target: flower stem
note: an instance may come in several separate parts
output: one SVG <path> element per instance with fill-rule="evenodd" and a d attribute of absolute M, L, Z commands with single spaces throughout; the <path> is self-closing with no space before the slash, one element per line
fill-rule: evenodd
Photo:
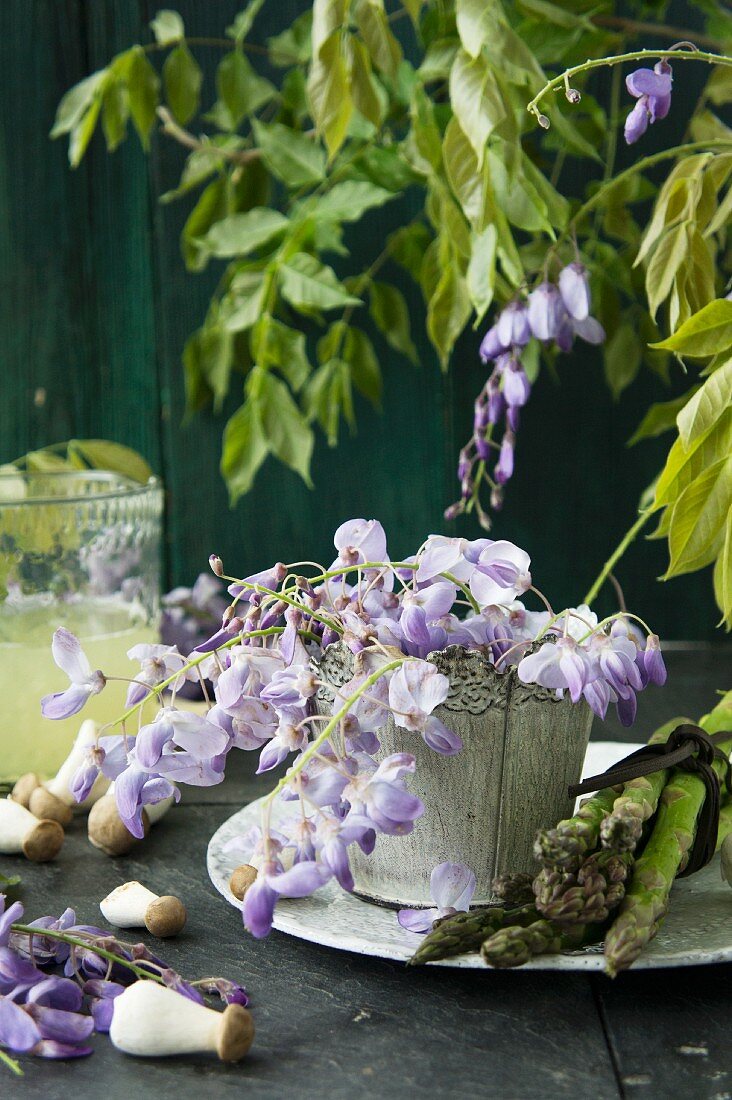
<path fill-rule="evenodd" d="M 385 674 L 396 669 L 411 658 L 405 657 L 387 663 L 372 673 L 344 703 L 338 712 L 334 715 L 312 743 L 305 749 L 297 760 L 265 798 L 263 804 L 263 808 L 268 808 L 276 796 L 296 775 L 300 773 L 309 761 L 328 738 L 341 720 L 346 716 L 354 703 L 375 683 Z"/>
<path fill-rule="evenodd" d="M 13 1059 L 3 1051 L 0 1049 L 0 1063 L 2 1063 L 15 1075 L 20 1077 L 24 1076 L 24 1073 L 17 1061 Z"/>
<path fill-rule="evenodd" d="M 635 522 L 627 532 L 616 549 L 606 562 L 601 572 L 582 601 L 590 607 L 617 562 L 622 556 L 628 547 L 632 543 L 652 514 L 652 510 L 648 509 L 640 514 Z"/>
<path fill-rule="evenodd" d="M 545 95 L 564 86 L 566 81 L 578 74 L 598 68 L 608 67 L 632 61 L 654 59 L 667 59 L 672 52 L 674 60 L 696 60 L 718 65 L 732 66 L 732 57 L 696 49 L 668 51 L 643 49 L 612 56 L 588 60 L 578 65 L 569 68 L 564 72 L 548 81 L 532 100 L 527 105 L 527 110 L 538 118 L 541 113 L 538 106 Z"/>
<path fill-rule="evenodd" d="M 24 935 L 55 939 L 68 944 L 73 947 L 91 951 L 96 955 L 112 963 L 116 963 L 127 968 L 141 979 L 151 979 L 163 985 L 163 978 L 152 970 L 140 966 L 124 957 L 95 944 L 95 937 L 91 936 L 87 939 L 56 930 L 18 923 L 13 923 L 10 930 L 14 933 Z"/>

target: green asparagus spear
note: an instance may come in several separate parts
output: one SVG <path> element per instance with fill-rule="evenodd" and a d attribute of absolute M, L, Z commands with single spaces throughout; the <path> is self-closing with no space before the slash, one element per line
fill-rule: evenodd
<path fill-rule="evenodd" d="M 623 793 L 616 799 L 611 813 L 601 823 L 600 834 L 603 847 L 618 852 L 633 851 L 641 837 L 644 823 L 655 813 L 659 799 L 668 778 L 668 770 L 663 770 L 631 780 L 624 785 Z M 663 744 L 677 727 L 693 720 L 683 717 L 677 717 L 664 724 L 649 739 L 649 744 Z"/>
<path fill-rule="evenodd" d="M 655 935 L 668 908 L 668 900 L 672 885 L 693 843 L 697 819 L 706 795 L 706 789 L 702 780 L 695 774 L 674 769 L 662 795 L 654 827 L 642 856 L 636 861 L 631 880 L 617 916 L 605 939 L 606 972 L 612 976 L 632 965 L 651 938 Z M 716 712 L 702 720 L 706 729 L 720 719 Z M 732 738 L 719 747 L 728 754 L 732 748 Z M 723 771 L 721 761 L 713 765 L 721 779 Z M 724 728 L 723 720 L 717 728 Z M 732 701 L 732 693 L 727 697 Z"/>
<path fill-rule="evenodd" d="M 534 888 L 537 909 L 545 918 L 564 925 L 579 925 L 603 923 L 607 920 L 609 913 L 619 905 L 625 893 L 625 884 L 633 858 L 630 853 L 619 854 L 611 851 L 601 851 L 588 856 L 583 862 L 576 874 L 563 874 L 543 869 L 534 881 Z"/>
<path fill-rule="evenodd" d="M 478 951 L 483 941 L 493 934 L 508 920 L 515 922 L 529 922 L 536 919 L 537 914 L 534 905 L 529 905 L 516 909 L 510 910 L 500 907 L 493 907 L 458 913 L 435 922 L 432 930 L 422 941 L 407 965 L 419 965 L 459 955 Z"/>
<path fill-rule="evenodd" d="M 495 878 L 492 883 L 492 892 L 505 904 L 511 906 L 529 904 L 533 902 L 534 895 L 532 887 L 533 877 L 529 872 L 516 872 L 502 875 Z"/>
<path fill-rule="evenodd" d="M 565 871 L 574 871 L 578 868 L 585 854 L 597 846 L 601 824 L 604 818 L 611 813 L 619 792 L 612 788 L 602 790 L 583 802 L 574 816 L 561 822 L 554 828 L 540 830 L 535 840 L 534 849 L 535 857 L 546 866 L 559 868 Z"/>
<path fill-rule="evenodd" d="M 481 955 L 486 963 L 495 968 L 511 968 L 523 965 L 535 956 L 579 947 L 583 942 L 587 942 L 587 931 L 581 927 L 566 930 L 548 920 L 538 920 L 524 927 L 513 925 L 501 928 L 482 944 Z"/>

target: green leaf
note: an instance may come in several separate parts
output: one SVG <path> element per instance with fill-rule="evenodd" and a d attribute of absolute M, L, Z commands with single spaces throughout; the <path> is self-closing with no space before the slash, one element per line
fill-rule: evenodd
<path fill-rule="evenodd" d="M 349 425 L 354 425 L 350 370 L 347 363 L 340 359 L 333 359 L 320 366 L 314 373 L 306 386 L 305 397 L 306 409 L 310 419 L 317 420 L 325 433 L 329 446 L 333 447 L 337 444 L 340 417 L 342 412 Z"/>
<path fill-rule="evenodd" d="M 58 106 L 54 124 L 50 132 L 51 138 L 56 138 L 64 134 L 70 133 L 76 128 L 95 100 L 101 92 L 108 77 L 108 70 L 104 69 L 94 73 L 71 88 L 62 98 Z"/>
<path fill-rule="evenodd" d="M 443 144 L 443 158 L 446 174 L 451 187 L 473 229 L 479 231 L 483 230 L 487 213 L 485 172 L 480 171 L 475 152 L 456 118 L 452 117 L 446 129 Z"/>
<path fill-rule="evenodd" d="M 252 126 L 255 139 L 269 170 L 291 189 L 310 186 L 319 183 L 325 178 L 326 166 L 326 155 L 318 142 L 297 131 L 278 123 L 265 124 L 254 118 Z"/>
<path fill-rule="evenodd" d="M 395 194 L 366 181 L 345 181 L 335 185 L 318 200 L 313 212 L 317 220 L 331 220 L 351 222 L 359 220 L 369 209 L 381 206 L 395 198 Z"/>
<path fill-rule="evenodd" d="M 432 235 L 428 227 L 421 222 L 416 222 L 411 225 L 403 226 L 390 235 L 388 239 L 389 248 L 392 259 L 406 270 L 418 284 L 420 280 L 420 276 L 425 254 L 433 239 Z"/>
<path fill-rule="evenodd" d="M 397 351 L 404 355 L 413 363 L 417 363 L 417 353 L 410 334 L 409 310 L 402 294 L 395 286 L 382 282 L 372 281 L 369 292 L 370 310 L 371 317 L 388 344 Z"/>
<path fill-rule="evenodd" d="M 204 269 L 211 254 L 203 241 L 210 227 L 224 217 L 227 209 L 226 178 L 221 175 L 204 189 L 184 225 L 181 235 L 181 249 L 187 271 L 200 271 Z"/>
<path fill-rule="evenodd" d="M 226 258 L 248 254 L 283 234 L 290 223 L 284 215 L 270 208 L 255 208 L 247 212 L 232 214 L 214 223 L 200 243 L 213 255 L 219 258 Z"/>
<path fill-rule="evenodd" d="M 95 130 L 101 108 L 101 98 L 95 98 L 86 112 L 71 133 L 69 144 L 69 162 L 72 168 L 76 168 L 81 161 Z"/>
<path fill-rule="evenodd" d="M 305 253 L 297 253 L 282 263 L 278 270 L 282 295 L 297 309 L 305 309 L 328 310 L 349 305 L 356 306 L 361 304 L 361 300 L 350 295 L 329 266 L 321 264 L 315 257 Z"/>
<path fill-rule="evenodd" d="M 400 145 L 384 146 L 370 145 L 352 161 L 352 168 L 377 186 L 399 194 L 420 179 L 403 157 Z"/>
<path fill-rule="evenodd" d="M 310 61 L 312 52 L 311 38 L 313 17 L 311 10 L 307 10 L 301 15 L 284 31 L 278 35 L 268 38 L 267 43 L 271 63 L 277 67 L 284 68 L 300 64 L 305 64 Z"/>
<path fill-rule="evenodd" d="M 694 442 L 707 434 L 721 417 L 732 408 L 732 358 L 709 377 L 678 415 L 679 434 L 684 447 L 688 450 Z"/>
<path fill-rule="evenodd" d="M 236 40 L 237 44 L 241 44 L 246 38 L 257 15 L 263 6 L 264 0 L 250 0 L 244 10 L 236 15 L 231 25 L 226 28 L 226 35 Z"/>
<path fill-rule="evenodd" d="M 166 99 L 176 119 L 182 124 L 187 123 L 199 111 L 200 93 L 203 76 L 200 68 L 185 44 L 181 43 L 170 52 L 163 66 L 163 82 Z"/>
<path fill-rule="evenodd" d="M 507 117 L 506 110 L 500 90 L 492 69 L 482 57 L 472 59 L 463 49 L 457 53 L 450 75 L 450 98 L 455 115 L 474 149 L 479 165 L 482 165 L 489 136 Z"/>
<path fill-rule="evenodd" d="M 677 425 L 677 416 L 687 403 L 692 395 L 697 392 L 699 386 L 694 386 L 691 390 L 677 398 L 664 402 L 652 404 L 644 416 L 633 435 L 628 442 L 628 446 L 633 446 L 644 439 L 655 438 L 667 431 L 674 429 Z"/>
<path fill-rule="evenodd" d="M 657 481 L 654 508 L 662 507 L 673 503 L 688 486 L 707 468 L 732 452 L 732 408 L 726 412 L 706 435 L 698 437 L 687 449 L 679 436 L 670 449 L 664 468 Z"/>
<path fill-rule="evenodd" d="M 683 222 L 667 232 L 661 239 L 651 259 L 646 272 L 646 290 L 651 317 L 655 318 L 658 309 L 669 295 L 676 275 L 687 254 L 687 223 Z"/>
<path fill-rule="evenodd" d="M 266 297 L 267 283 L 261 271 L 244 271 L 236 275 L 228 292 L 222 300 L 219 315 L 220 323 L 227 332 L 236 332 L 245 331 L 253 327 L 260 318 Z"/>
<path fill-rule="evenodd" d="M 0 874 L 0 887 L 2 892 L 4 892 L 8 889 L 15 887 L 21 883 L 21 878 L 19 875 L 7 876 Z"/>
<path fill-rule="evenodd" d="M 150 23 L 156 42 L 163 46 L 172 44 L 184 38 L 185 30 L 182 18 L 176 11 L 168 9 L 159 10 Z"/>
<path fill-rule="evenodd" d="M 233 336 L 218 324 L 207 324 L 192 335 L 186 343 L 183 354 L 183 360 L 187 383 L 190 387 L 188 406 L 189 413 L 207 402 L 208 394 L 212 397 L 215 411 L 219 411 L 228 392 L 233 359 Z M 201 392 L 199 385 L 201 381 L 205 386 L 205 391 Z"/>
<path fill-rule="evenodd" d="M 409 15 L 415 28 L 418 28 L 421 9 L 425 1 L 426 0 L 404 0 L 403 6 Z"/>
<path fill-rule="evenodd" d="M 497 240 L 496 226 L 490 224 L 480 233 L 471 235 L 471 254 L 467 272 L 467 286 L 471 301 L 476 313 L 475 328 L 479 325 L 493 300 L 496 270 Z"/>
<path fill-rule="evenodd" d="M 376 409 L 380 410 L 383 386 L 381 370 L 372 343 L 364 332 L 357 328 L 348 326 L 343 343 L 343 356 L 350 369 L 352 381 L 356 388 Z"/>
<path fill-rule="evenodd" d="M 480 55 L 483 46 L 490 41 L 495 34 L 497 22 L 501 15 L 501 5 L 495 0 L 456 0 L 455 7 L 457 28 L 463 48 L 474 60 Z"/>
<path fill-rule="evenodd" d="M 713 70 L 704 90 L 705 97 L 716 106 L 722 106 L 732 102 L 732 68 L 725 66 L 719 66 Z"/>
<path fill-rule="evenodd" d="M 435 120 L 434 107 L 429 97 L 421 84 L 416 84 L 412 93 L 410 112 L 414 142 L 418 153 L 425 165 L 423 174 L 428 175 L 430 168 L 439 170 L 442 163 L 442 141 L 440 131 Z M 423 167 L 419 164 L 415 164 L 419 171 Z"/>
<path fill-rule="evenodd" d="M 234 130 L 238 127 L 244 117 L 254 112 L 274 97 L 275 91 L 271 83 L 256 73 L 240 49 L 234 49 L 225 55 L 217 68 L 216 81 L 219 99 L 227 114 L 229 129 Z"/>
<path fill-rule="evenodd" d="M 633 326 L 629 323 L 623 323 L 615 331 L 606 346 L 604 360 L 605 377 L 614 399 L 618 399 L 620 395 L 636 378 L 642 358 L 642 344 Z"/>
<path fill-rule="evenodd" d="M 127 130 L 127 123 L 129 116 L 129 99 L 126 85 L 119 81 L 112 81 L 104 89 L 102 100 L 102 124 L 108 152 L 113 152 L 125 138 Z"/>
<path fill-rule="evenodd" d="M 529 232 L 545 232 L 554 237 L 552 225 L 547 216 L 548 212 L 546 203 L 531 182 L 523 176 L 520 165 L 513 172 L 509 172 L 510 162 L 503 153 L 499 152 L 502 146 L 497 149 L 492 147 L 487 150 L 487 162 L 496 200 L 510 222 L 514 225 Z"/>
<path fill-rule="evenodd" d="M 221 472 L 229 491 L 231 506 L 235 504 L 239 498 L 250 490 L 258 471 L 268 454 L 268 447 L 258 401 L 248 397 L 244 404 L 234 413 L 227 423 L 224 431 L 221 464 Z"/>
<path fill-rule="evenodd" d="M 345 139 L 353 109 L 353 103 L 350 90 L 350 79 L 342 48 L 342 32 L 337 28 L 320 46 L 312 62 L 308 76 L 307 87 L 313 117 L 318 131 L 324 137 L 331 159 L 335 156 Z"/>
<path fill-rule="evenodd" d="M 587 17 L 580 14 L 576 14 L 546 0 L 518 0 L 518 6 L 528 13 L 535 16 L 542 21 L 567 29 L 572 29 L 579 27 L 591 33 L 597 33 L 597 28 Z"/>
<path fill-rule="evenodd" d="M 669 541 L 670 562 L 665 579 L 702 568 L 715 558 L 719 549 L 718 540 L 732 509 L 732 454 L 713 463 L 681 493 L 673 509 L 668 537 Z"/>
<path fill-rule="evenodd" d="M 715 355 L 732 347 L 732 301 L 725 299 L 717 299 L 704 306 L 700 311 L 689 318 L 673 335 L 662 341 L 652 344 L 653 348 L 675 352 L 679 354 L 694 357 L 705 357 Z"/>
<path fill-rule="evenodd" d="M 140 47 L 134 47 L 130 52 L 129 66 L 127 72 L 127 82 L 131 117 L 144 149 L 149 149 L 149 135 L 155 121 L 159 100 L 160 80 L 155 70 Z"/>
<path fill-rule="evenodd" d="M 715 597 L 723 617 L 719 625 L 724 625 L 728 631 L 732 628 L 732 510 L 727 516 L 723 546 L 715 564 L 714 575 L 714 585 Z"/>
<path fill-rule="evenodd" d="M 187 159 L 178 186 L 160 196 L 160 202 L 166 204 L 184 195 L 198 187 L 223 166 L 223 158 L 212 143 L 211 147 L 206 149 L 193 151 Z"/>
<path fill-rule="evenodd" d="M 262 367 L 275 366 L 286 379 L 293 392 L 298 392 L 307 380 L 311 370 L 306 350 L 306 342 L 304 334 L 286 326 L 268 314 L 263 314 L 252 331 L 251 340 L 252 357 Z"/>
<path fill-rule="evenodd" d="M 470 302 L 466 284 L 454 254 L 441 255 L 441 273 L 435 289 L 428 303 L 427 326 L 429 336 L 439 356 L 442 369 L 446 370 L 452 349 L 458 337 L 464 328 L 470 313 Z"/>
<path fill-rule="evenodd" d="M 387 19 L 382 0 L 358 0 L 355 9 L 356 24 L 373 62 L 377 68 L 392 80 L 396 79 L 397 71 L 402 59 L 401 47 L 391 31 Z"/>
<path fill-rule="evenodd" d="M 79 456 L 87 467 L 115 472 L 141 483 L 146 483 L 153 474 L 152 469 L 142 456 L 129 447 L 112 441 L 97 439 L 71 439 L 67 445 L 69 457 Z"/>
<path fill-rule="evenodd" d="M 354 105 L 361 115 L 376 127 L 380 126 L 383 115 L 382 104 L 377 91 L 377 86 L 372 75 L 371 62 L 367 49 L 361 41 L 353 36 L 347 39 L 350 51 L 350 87 Z"/>
<path fill-rule="evenodd" d="M 284 464 L 300 475 L 308 487 L 313 487 L 310 475 L 310 465 L 314 441 L 313 433 L 284 383 L 260 367 L 254 367 L 250 384 L 257 389 L 261 405 L 262 426 L 269 451 Z"/>

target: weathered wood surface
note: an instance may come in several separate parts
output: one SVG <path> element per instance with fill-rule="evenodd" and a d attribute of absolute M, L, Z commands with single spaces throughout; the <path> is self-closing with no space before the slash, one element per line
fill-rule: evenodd
<path fill-rule="evenodd" d="M 84 163 L 73 173 L 67 168 L 65 144 L 47 138 L 62 92 L 135 40 L 149 40 L 148 22 L 159 5 L 150 0 L 4 0 L 0 6 L 0 355 L 0 461 L 73 435 L 112 437 L 140 449 L 164 477 L 169 501 L 168 554 L 170 582 L 189 583 L 215 549 L 233 569 L 248 572 L 278 558 L 329 557 L 331 532 L 350 515 L 382 518 L 397 556 L 414 551 L 427 532 L 443 528 L 442 510 L 458 490 L 453 474 L 458 447 L 469 434 L 474 397 L 485 379 L 477 354 L 478 334 L 467 333 L 456 350 L 451 375 L 441 376 L 423 332 L 423 311 L 415 289 L 405 284 L 422 366 L 414 370 L 377 339 L 386 381 L 384 417 L 362 407 L 358 436 L 344 441 L 336 456 L 320 444 L 313 469 L 318 493 L 309 492 L 294 474 L 270 462 L 252 493 L 231 514 L 217 467 L 223 419 L 206 412 L 182 429 L 183 389 L 181 353 L 186 336 L 199 324 L 218 274 L 215 266 L 201 277 L 184 273 L 176 238 L 190 203 L 158 206 L 157 196 L 176 182 L 184 156 L 175 144 L 157 135 L 147 162 L 133 136 L 110 158 L 98 134 Z M 614 405 L 601 378 L 601 363 L 595 349 L 579 350 L 560 361 L 561 387 L 544 374 L 523 417 L 515 477 L 494 533 L 525 545 L 534 556 L 536 580 L 557 605 L 577 602 L 633 517 L 635 502 L 658 468 L 667 441 L 657 440 L 628 452 L 624 444 L 649 400 L 670 395 L 658 380 L 645 375 Z M 649 582 L 665 568 L 662 543 L 634 548 L 619 571 L 630 604 L 666 637 L 709 637 L 716 619 L 708 577 L 692 576 L 667 588 Z M 389 231 L 415 212 L 413 195 L 379 210 L 347 236 L 355 263 L 367 265 Z M 241 6 L 241 0 L 185 0 L 177 5 L 191 35 L 218 34 Z M 265 5 L 254 27 L 259 41 L 288 25 L 308 0 L 280 0 Z M 646 137 L 645 153 L 682 137 L 684 112 L 676 112 Z M 216 50 L 199 52 L 206 71 L 205 100 L 212 99 Z M 462 533 L 478 535 L 474 521 L 465 522 Z M 225 414 L 239 401 L 234 393 Z"/>
<path fill-rule="evenodd" d="M 732 1094 L 732 1053 L 728 1036 L 732 1002 L 732 965 L 622 974 L 615 982 L 596 975 L 425 969 L 412 972 L 395 963 L 333 951 L 276 933 L 260 943 L 243 934 L 240 915 L 215 893 L 204 872 L 207 839 L 238 806 L 262 793 L 265 780 L 253 776 L 253 761 L 243 752 L 223 787 L 186 793 L 185 802 L 152 831 L 143 854 L 112 861 L 87 845 L 81 824 L 74 827 L 56 864 L 39 866 L 12 859 L 0 860 L 0 870 L 23 873 L 29 915 L 60 911 L 67 904 L 74 905 L 81 920 L 99 921 L 98 901 L 123 881 L 137 877 L 157 891 L 179 894 L 188 906 L 189 923 L 181 938 L 164 944 L 163 956 L 189 977 L 220 974 L 245 982 L 252 996 L 258 1034 L 249 1060 L 230 1068 L 206 1058 L 135 1060 L 117 1053 L 103 1036 L 94 1040 L 95 1054 L 86 1061 L 53 1064 L 27 1060 L 23 1082 L 3 1081 L 3 1096 L 44 1100 L 67 1094 L 82 1100 L 103 1096 L 115 1100 L 141 1095 L 195 1100 L 205 1088 L 214 1096 L 350 1100 L 375 1097 L 397 1100 L 422 1094 L 441 1098 L 490 1096 L 500 1100 L 612 1100 L 638 1097 L 642 1100 L 724 1100 Z M 729 656 L 721 651 L 704 661 L 680 652 L 670 658 L 672 685 L 688 674 L 684 708 L 695 716 L 707 706 L 715 687 L 728 676 Z M 660 692 L 650 693 L 635 737 L 640 739 L 675 712 Z M 596 724 L 593 737 L 608 738 L 608 729 Z"/>

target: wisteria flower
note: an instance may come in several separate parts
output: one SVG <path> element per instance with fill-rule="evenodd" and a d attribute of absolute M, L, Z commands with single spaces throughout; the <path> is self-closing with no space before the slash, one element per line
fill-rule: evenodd
<path fill-rule="evenodd" d="M 563 303 L 567 312 L 573 320 L 584 321 L 589 315 L 591 300 L 588 276 L 586 268 L 579 262 L 573 262 L 563 268 L 559 275 L 558 284 Z"/>
<path fill-rule="evenodd" d="M 334 544 L 339 556 L 330 568 L 334 569 L 343 566 L 351 567 L 368 561 L 377 562 L 385 562 L 387 558 L 386 536 L 382 525 L 376 520 L 355 519 L 343 523 L 337 530 L 334 537 Z"/>
<path fill-rule="evenodd" d="M 463 538 L 453 538 L 432 534 L 426 541 L 423 549 L 418 557 L 418 567 L 415 574 L 418 584 L 431 580 L 440 574 L 449 572 L 462 582 L 469 580 L 480 554 L 493 541 L 486 538 L 471 541 Z"/>
<path fill-rule="evenodd" d="M 573 703 L 578 702 L 586 685 L 597 677 L 598 673 L 589 654 L 570 636 L 562 636 L 551 642 L 544 643 L 538 651 L 523 658 L 517 668 L 519 679 L 524 683 L 535 683 L 552 690 L 561 691 L 568 690 Z"/>
<path fill-rule="evenodd" d="M 465 864 L 449 862 L 440 863 L 432 870 L 430 878 L 430 888 L 435 907 L 424 909 L 403 909 L 398 912 L 398 922 L 404 928 L 415 933 L 424 934 L 431 930 L 435 920 L 461 912 L 468 911 L 476 886 L 476 875 Z"/>
<path fill-rule="evenodd" d="M 52 643 L 52 654 L 55 662 L 69 677 L 70 685 L 65 691 L 45 695 L 40 703 L 44 717 L 58 720 L 67 718 L 79 712 L 91 696 L 103 691 L 106 681 L 101 670 L 93 670 L 78 638 L 71 632 L 62 627 L 54 632 Z"/>
<path fill-rule="evenodd" d="M 554 284 L 547 282 L 543 282 L 529 295 L 528 304 L 528 319 L 533 335 L 541 340 L 550 340 L 555 337 L 565 310 L 561 295 L 558 288 Z"/>
<path fill-rule="evenodd" d="M 454 755 L 462 749 L 462 740 L 431 712 L 446 700 L 449 688 L 449 679 L 427 662 L 415 660 L 406 662 L 393 674 L 389 687 L 389 702 L 394 714 L 396 724 L 408 730 L 419 732 L 428 746 L 443 755 Z"/>
<path fill-rule="evenodd" d="M 470 588 L 473 595 L 482 606 L 494 604 L 508 604 L 531 587 L 530 558 L 527 552 L 507 540 L 500 540 L 492 543 L 481 552 L 474 572 L 470 580 Z"/>
<path fill-rule="evenodd" d="M 391 754 L 377 767 L 371 761 L 347 783 L 342 792 L 342 798 L 351 808 L 351 813 L 386 835 L 403 835 L 412 831 L 415 822 L 424 812 L 424 806 L 420 799 L 406 790 L 404 786 L 404 777 L 415 771 L 415 757 L 405 753 Z"/>
<path fill-rule="evenodd" d="M 152 689 L 177 672 L 185 665 L 186 659 L 175 646 L 156 644 L 138 644 L 129 649 L 127 655 L 130 660 L 141 662 L 141 671 L 135 678 L 136 682 L 129 684 L 125 707 L 129 707 L 139 702 L 147 696 Z M 195 672 L 188 672 L 180 676 L 173 684 L 173 688 L 176 692 L 188 678 L 195 677 Z"/>
<path fill-rule="evenodd" d="M 625 139 L 628 144 L 634 144 L 646 131 L 649 124 L 666 117 L 670 109 L 672 86 L 672 69 L 666 60 L 660 60 L 653 69 L 641 68 L 630 73 L 626 78 L 627 91 L 638 100 L 626 120 L 624 129 Z"/>

